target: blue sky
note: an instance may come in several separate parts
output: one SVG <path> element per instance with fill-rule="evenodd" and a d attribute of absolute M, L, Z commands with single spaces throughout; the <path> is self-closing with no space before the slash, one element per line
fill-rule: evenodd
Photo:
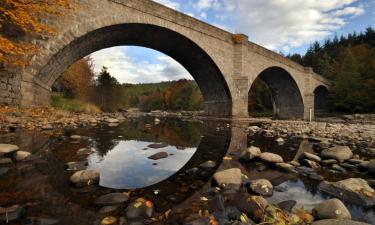
<path fill-rule="evenodd" d="M 311 43 L 316 40 L 321 41 L 335 35 L 345 35 L 354 31 L 360 32 L 369 26 L 375 26 L 375 0 L 156 0 L 157 2 L 234 33 L 243 33 L 249 36 L 249 40 L 277 52 L 290 53 L 299 53 L 303 54 Z M 121 83 L 145 83 L 179 79 L 183 78 L 192 79 L 189 73 L 180 65 L 168 56 L 150 49 L 128 46 L 105 49 L 91 55 L 94 61 L 96 74 L 102 66 L 107 66 L 111 74 L 115 76 Z"/>

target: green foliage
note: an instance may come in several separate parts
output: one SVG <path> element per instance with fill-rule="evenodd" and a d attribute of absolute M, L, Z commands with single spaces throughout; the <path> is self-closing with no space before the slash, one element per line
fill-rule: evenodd
<path fill-rule="evenodd" d="M 318 41 L 310 46 L 306 54 L 303 56 L 296 54 L 286 56 L 291 59 L 305 66 L 312 67 L 314 71 L 333 81 L 333 88 L 331 92 L 329 105 L 332 111 L 341 112 L 375 112 L 375 30 L 369 26 L 364 33 L 358 34 L 354 32 L 346 37 L 342 36 L 339 39 L 337 36 L 332 39 L 327 39 L 322 46 Z"/>
<path fill-rule="evenodd" d="M 95 113 L 100 112 L 100 109 L 94 105 L 86 102 L 84 102 L 78 99 L 73 99 L 65 98 L 59 94 L 53 94 L 51 97 L 51 105 L 56 109 L 64 111 L 75 112 L 80 112 Z"/>

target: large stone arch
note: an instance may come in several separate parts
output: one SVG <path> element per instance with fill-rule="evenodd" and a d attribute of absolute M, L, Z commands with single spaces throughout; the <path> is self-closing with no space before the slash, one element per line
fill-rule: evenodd
<path fill-rule="evenodd" d="M 269 88 L 271 92 L 272 101 L 273 107 L 273 119 L 303 119 L 305 111 L 304 102 L 300 89 L 292 75 L 288 71 L 281 67 L 276 66 L 272 66 L 265 69 L 255 77 L 262 80 Z M 249 92 L 251 90 L 251 84 Z"/>
<path fill-rule="evenodd" d="M 35 79 L 50 88 L 56 80 L 60 77 L 65 69 L 77 60 L 91 53 L 105 48 L 124 45 L 140 46 L 150 48 L 161 52 L 171 57 L 181 64 L 194 78 L 201 90 L 205 101 L 208 103 L 205 108 L 208 115 L 217 116 L 231 116 L 231 95 L 226 81 L 220 69 L 209 55 L 193 41 L 181 34 L 167 28 L 150 24 L 134 23 L 125 23 L 103 27 L 87 33 L 75 39 L 64 47 L 49 59 L 48 63 L 40 69 Z M 209 104 L 213 102 L 217 103 L 215 105 Z"/>

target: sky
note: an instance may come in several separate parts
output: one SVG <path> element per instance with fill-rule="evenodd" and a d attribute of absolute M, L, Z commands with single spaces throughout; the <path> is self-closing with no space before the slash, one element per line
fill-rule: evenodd
<path fill-rule="evenodd" d="M 335 35 L 345 35 L 354 31 L 363 31 L 369 26 L 375 26 L 375 0 L 154 0 L 157 2 L 233 33 L 242 33 L 249 36 L 249 40 L 276 52 L 304 54 L 311 43 L 315 41 L 322 41 Z M 95 73 L 99 73 L 103 65 L 108 67 L 109 72 L 122 83 L 151 83 L 169 80 L 185 79 L 192 79 L 191 75 L 177 62 L 160 52 L 145 48 L 130 46 L 121 46 L 102 50 L 91 54 L 94 64 Z"/>

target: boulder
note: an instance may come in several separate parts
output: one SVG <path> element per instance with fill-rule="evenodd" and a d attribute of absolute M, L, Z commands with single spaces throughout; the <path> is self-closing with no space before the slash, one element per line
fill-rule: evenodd
<path fill-rule="evenodd" d="M 327 219 L 325 220 L 320 220 L 313 223 L 311 224 L 314 225 L 369 225 L 371 224 L 360 222 L 350 220 L 338 219 Z"/>
<path fill-rule="evenodd" d="M 100 173 L 96 171 L 90 170 L 82 170 L 84 171 L 79 171 L 74 173 L 70 178 L 70 180 L 75 186 L 79 186 L 79 187 L 83 186 L 87 186 L 93 184 L 97 184 L 99 181 L 100 177 Z"/>
<path fill-rule="evenodd" d="M 282 157 L 276 154 L 267 152 L 265 152 L 261 154 L 260 157 L 262 161 L 270 163 L 283 163 L 284 161 Z"/>
<path fill-rule="evenodd" d="M 335 159 L 339 161 L 344 161 L 349 159 L 353 157 L 353 154 L 350 148 L 346 146 L 337 146 L 330 148 L 326 149 L 321 152 L 321 156 L 324 158 Z"/>
<path fill-rule="evenodd" d="M 168 156 L 168 153 L 166 152 L 159 152 L 155 154 L 148 157 L 150 159 L 155 160 L 159 160 L 165 158 L 169 157 Z"/>
<path fill-rule="evenodd" d="M 240 198 L 240 199 L 237 205 L 240 211 L 244 212 L 252 219 L 256 222 L 261 222 L 264 216 L 265 210 L 269 204 L 268 203 L 266 199 L 261 196 L 249 196 L 251 197 L 244 198 Z"/>
<path fill-rule="evenodd" d="M 350 213 L 341 200 L 337 199 L 331 199 L 322 202 L 316 205 L 312 211 L 315 218 L 320 219 L 351 219 L 351 215 Z"/>
<path fill-rule="evenodd" d="M 233 169 L 229 169 L 218 172 L 215 173 L 213 177 L 214 182 L 220 187 L 227 189 L 233 189 L 238 190 L 240 187 L 242 183 L 242 173 L 240 169 L 238 168 L 231 168 Z"/>
<path fill-rule="evenodd" d="M 324 181 L 319 185 L 319 189 L 324 192 L 346 201 L 363 206 L 375 206 L 375 190 L 371 188 L 365 180 L 360 178 L 351 178 L 336 182 L 330 182 Z"/>
<path fill-rule="evenodd" d="M 129 199 L 129 195 L 128 195 L 125 193 L 112 193 L 108 194 L 101 196 L 95 200 L 94 204 L 97 205 L 107 206 L 112 205 L 117 205 L 125 203 Z"/>
<path fill-rule="evenodd" d="M 15 145 L 7 144 L 0 144 L 0 156 L 9 155 L 10 155 L 15 152 L 19 150 L 19 147 Z"/>
<path fill-rule="evenodd" d="M 240 158 L 242 160 L 245 162 L 249 162 L 254 159 L 260 157 L 261 153 L 261 152 L 260 148 L 252 146 L 251 147 L 245 150 L 241 153 Z"/>

